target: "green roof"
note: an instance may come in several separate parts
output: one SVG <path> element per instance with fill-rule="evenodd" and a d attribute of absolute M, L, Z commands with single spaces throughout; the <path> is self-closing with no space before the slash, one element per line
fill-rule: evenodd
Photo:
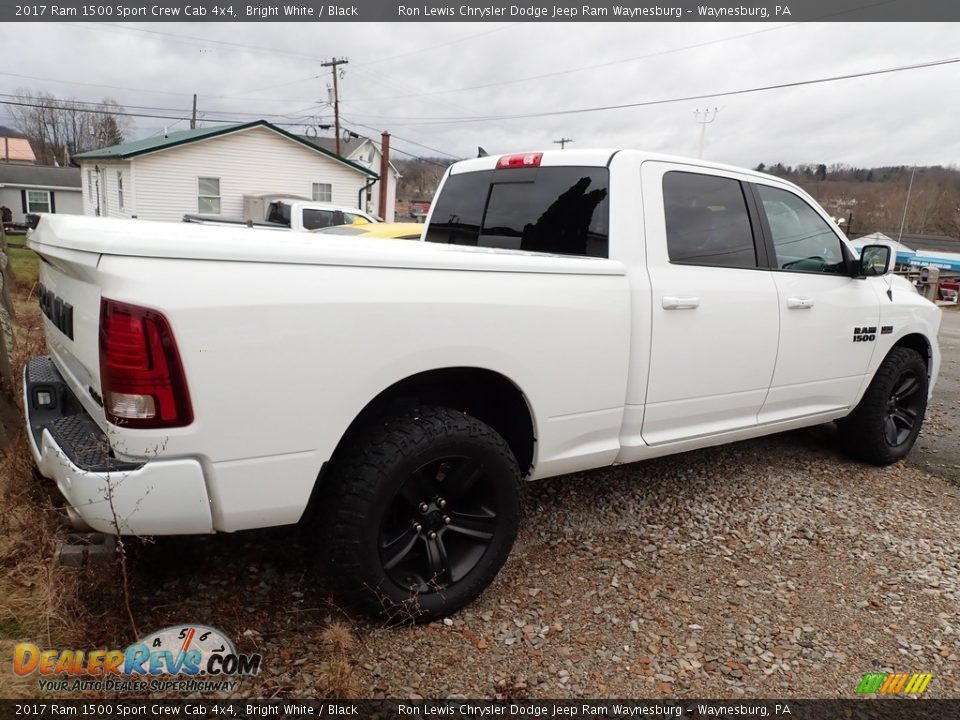
<path fill-rule="evenodd" d="M 125 159 L 171 148 L 256 127 L 264 127 L 315 152 L 335 160 L 372 177 L 379 178 L 378 174 L 363 166 L 333 153 L 264 120 L 255 121 L 178 131 L 86 152 L 72 156 L 78 160 L 94 160 Z"/>

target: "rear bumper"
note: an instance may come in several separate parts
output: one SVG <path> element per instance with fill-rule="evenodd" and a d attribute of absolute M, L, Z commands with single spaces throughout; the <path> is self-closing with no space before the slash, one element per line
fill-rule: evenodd
<path fill-rule="evenodd" d="M 213 529 L 210 504 L 201 464 L 195 459 L 187 458 L 131 463 L 114 458 L 109 438 L 84 410 L 65 382 L 49 356 L 33 358 L 24 369 L 23 387 L 25 415 L 31 452 L 41 475 L 54 481 L 66 501 L 70 517 L 104 533 L 128 535 L 161 535 L 211 533 Z"/>

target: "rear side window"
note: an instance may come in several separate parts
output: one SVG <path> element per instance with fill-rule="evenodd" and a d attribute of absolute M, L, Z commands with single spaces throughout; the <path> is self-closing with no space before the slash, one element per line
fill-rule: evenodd
<path fill-rule="evenodd" d="M 701 174 L 674 171 L 664 174 L 663 185 L 668 250 L 670 262 L 677 263 L 737 268 L 758 268 L 752 229 L 744 195 L 740 182 L 733 179 Z"/>
<path fill-rule="evenodd" d="M 279 202 L 270 203 L 267 219 L 268 222 L 290 226 L 291 223 L 290 206 Z"/>
<path fill-rule="evenodd" d="M 305 229 L 310 230 L 328 227 L 337 223 L 336 222 L 334 211 L 330 210 L 314 209 L 303 209 L 303 225 Z"/>
<path fill-rule="evenodd" d="M 433 210 L 432 219 L 424 239 L 429 242 L 468 245 L 580 256 L 608 257 L 609 174 L 606 168 L 576 167 L 546 167 L 495 170 L 451 175 L 447 180 Z"/>

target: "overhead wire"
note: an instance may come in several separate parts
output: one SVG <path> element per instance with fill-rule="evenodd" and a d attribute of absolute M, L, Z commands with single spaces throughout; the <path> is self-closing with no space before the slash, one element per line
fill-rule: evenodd
<path fill-rule="evenodd" d="M 644 107 L 697 100 L 732 96 L 841 81 L 949 65 L 960 63 L 960 57 L 947 58 L 867 71 L 759 86 L 726 91 L 710 92 L 667 98 L 617 104 L 538 112 L 475 116 L 415 117 L 366 115 L 370 117 L 397 122 L 410 121 L 410 124 L 455 124 L 467 122 L 485 122 L 580 114 Z"/>

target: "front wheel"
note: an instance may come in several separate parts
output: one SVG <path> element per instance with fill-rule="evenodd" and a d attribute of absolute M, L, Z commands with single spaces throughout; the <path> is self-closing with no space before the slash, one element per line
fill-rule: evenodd
<path fill-rule="evenodd" d="M 883 361 L 862 399 L 851 415 L 838 422 L 842 440 L 846 451 L 858 459 L 878 465 L 887 465 L 902 459 L 912 448 L 920 431 L 926 408 L 928 391 L 927 368 L 921 356 L 912 349 L 897 347 L 892 350 Z"/>
<path fill-rule="evenodd" d="M 497 432 L 476 418 L 450 409 L 431 406 L 417 408 L 376 424 L 333 465 L 328 498 L 328 541 L 334 578 L 346 600 L 360 609 L 395 620 L 428 621 L 453 613 L 475 599 L 493 579 L 505 561 L 516 536 L 519 522 L 519 470 L 511 449 Z"/>

